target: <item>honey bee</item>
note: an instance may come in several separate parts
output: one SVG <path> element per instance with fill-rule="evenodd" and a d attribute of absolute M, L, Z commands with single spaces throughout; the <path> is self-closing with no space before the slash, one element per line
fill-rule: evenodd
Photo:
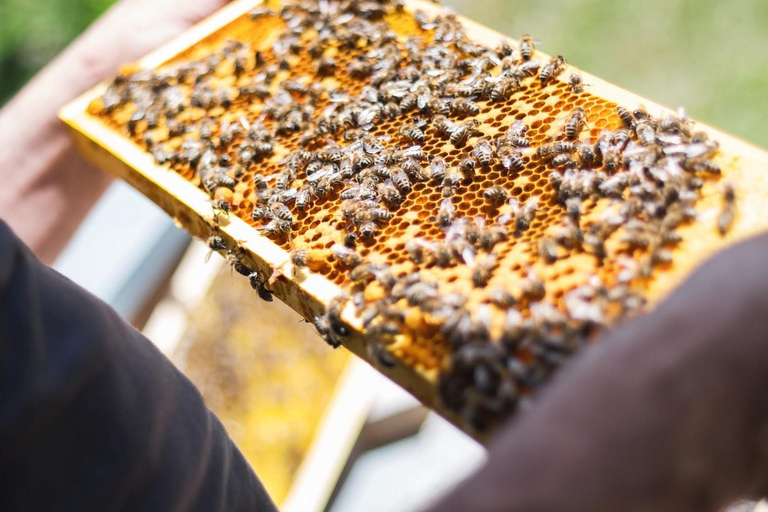
<path fill-rule="evenodd" d="M 606 196 L 621 196 L 626 188 L 629 184 L 629 172 L 620 172 L 615 174 L 601 183 L 598 188 L 601 193 Z"/>
<path fill-rule="evenodd" d="M 331 247 L 331 253 L 334 259 L 341 262 L 344 265 L 351 268 L 355 268 L 363 263 L 363 258 L 355 251 L 343 245 L 336 244 Z"/>
<path fill-rule="evenodd" d="M 284 221 L 293 222 L 293 216 L 291 210 L 287 206 L 279 202 L 275 202 L 270 207 L 270 211 L 269 215 L 274 219 Z"/>
<path fill-rule="evenodd" d="M 498 244 L 508 239 L 508 231 L 502 226 L 492 226 L 483 230 L 478 237 L 477 244 L 479 248 L 489 252 Z"/>
<path fill-rule="evenodd" d="M 309 261 L 309 250 L 305 249 L 295 249 L 290 252 L 290 259 L 292 264 L 296 267 L 300 268 L 304 268 L 308 267 Z"/>
<path fill-rule="evenodd" d="M 421 128 L 415 124 L 411 123 L 402 125 L 399 129 L 399 133 L 404 137 L 414 142 L 419 143 L 423 143 L 425 140 L 425 135 Z"/>
<path fill-rule="evenodd" d="M 438 299 L 439 295 L 438 285 L 434 282 L 420 281 L 409 285 L 405 290 L 404 295 L 410 306 L 417 307 L 421 307 L 425 305 L 429 302 Z"/>
<path fill-rule="evenodd" d="M 475 143 L 474 149 L 471 154 L 483 167 L 487 167 L 491 165 L 492 160 L 494 153 L 493 149 L 488 139 L 484 137 L 480 137 Z"/>
<path fill-rule="evenodd" d="M 465 175 L 469 176 L 473 176 L 476 165 L 476 160 L 471 155 L 462 159 L 459 164 L 459 169 L 464 172 Z"/>
<path fill-rule="evenodd" d="M 632 128 L 635 123 L 635 118 L 630 110 L 622 106 L 617 106 L 616 111 L 623 124 L 628 128 Z"/>
<path fill-rule="evenodd" d="M 553 238 L 545 236 L 540 239 L 538 243 L 538 256 L 548 264 L 551 264 L 558 260 L 558 255 L 557 244 Z"/>
<path fill-rule="evenodd" d="M 450 120 L 444 115 L 438 115 L 433 118 L 433 123 L 439 135 L 445 136 L 449 136 L 453 133 L 456 128 L 456 124 Z"/>
<path fill-rule="evenodd" d="M 471 316 L 468 310 L 462 308 L 452 312 L 441 327 L 440 332 L 444 335 L 450 346 L 456 348 L 466 345 L 471 338 Z"/>
<path fill-rule="evenodd" d="M 481 122 L 475 119 L 470 119 L 456 126 L 450 135 L 450 140 L 453 145 L 458 148 L 463 147 L 474 134 L 478 132 L 477 128 Z"/>
<path fill-rule="evenodd" d="M 503 146 L 498 151 L 498 155 L 500 158 L 503 168 L 508 171 L 514 171 L 519 172 L 523 170 L 525 166 L 525 162 L 519 152 L 508 146 Z"/>
<path fill-rule="evenodd" d="M 569 90 L 573 93 L 578 94 L 584 92 L 584 87 L 589 84 L 584 84 L 581 74 L 577 72 L 572 72 L 568 79 Z"/>
<path fill-rule="evenodd" d="M 660 238 L 660 243 L 665 246 L 673 246 L 678 244 L 682 241 L 682 237 L 679 233 L 668 231 L 662 233 Z"/>
<path fill-rule="evenodd" d="M 493 85 L 489 97 L 492 102 L 499 102 L 508 100 L 514 92 L 520 90 L 521 86 L 520 79 L 516 76 L 512 76 L 503 78 Z"/>
<path fill-rule="evenodd" d="M 736 196 L 734 187 L 729 183 L 724 183 L 722 190 L 722 208 L 717 219 L 717 227 L 721 236 L 725 236 L 730 230 L 734 221 L 736 210 Z"/>
<path fill-rule="evenodd" d="M 247 275 L 250 284 L 253 289 L 256 290 L 260 298 L 266 302 L 273 302 L 273 297 L 272 293 L 267 287 L 267 282 L 259 276 L 262 275 L 258 272 L 252 272 Z"/>
<path fill-rule="evenodd" d="M 587 121 L 586 113 L 583 108 L 579 107 L 571 112 L 566 120 L 565 131 L 566 138 L 571 141 L 577 138 L 582 128 L 586 127 Z"/>
<path fill-rule="evenodd" d="M 395 207 L 399 206 L 403 202 L 403 198 L 399 190 L 392 184 L 391 180 L 388 180 L 384 183 L 380 183 L 378 186 L 378 192 L 384 202 L 391 206 Z"/>
<path fill-rule="evenodd" d="M 305 183 L 298 191 L 295 200 L 295 204 L 296 208 L 300 211 L 304 211 L 310 203 L 312 194 L 311 191 L 311 187 Z"/>
<path fill-rule="evenodd" d="M 328 304 L 326 314 L 332 332 L 338 336 L 345 337 L 349 335 L 349 330 L 341 318 L 344 309 L 349 301 L 350 297 L 347 293 L 341 293 L 331 299 Z"/>
<path fill-rule="evenodd" d="M 658 125 L 659 129 L 663 132 L 680 134 L 688 136 L 690 135 L 690 120 L 684 115 L 675 116 L 675 115 L 667 112 L 662 118 Z"/>
<path fill-rule="evenodd" d="M 562 226 L 558 227 L 554 234 L 554 237 L 557 243 L 567 249 L 573 249 L 580 246 L 584 240 L 584 236 L 582 231 L 579 227 L 577 223 L 573 222 L 570 217 L 565 217 L 566 221 Z"/>
<path fill-rule="evenodd" d="M 525 137 L 526 133 L 529 131 L 529 127 L 524 123 L 520 120 L 516 120 L 508 129 L 506 135 L 507 138 L 521 137 Z"/>
<path fill-rule="evenodd" d="M 518 211 L 515 217 L 515 226 L 516 230 L 515 233 L 518 237 L 530 228 L 530 224 L 534 221 L 538 208 L 538 197 L 534 196 L 529 199 Z"/>
<path fill-rule="evenodd" d="M 372 220 L 367 220 L 359 224 L 358 231 L 360 237 L 367 240 L 372 238 L 376 233 L 378 229 L 376 223 Z"/>
<path fill-rule="evenodd" d="M 372 263 L 368 263 L 366 264 L 362 264 L 355 266 L 349 274 L 350 280 L 355 284 L 364 284 L 385 276 L 388 271 L 388 266 Z"/>
<path fill-rule="evenodd" d="M 693 171 L 698 172 L 702 172 L 708 174 L 717 175 L 721 174 L 721 170 L 718 164 L 710 160 L 704 160 L 700 161 L 696 161 L 690 166 Z"/>
<path fill-rule="evenodd" d="M 441 201 L 440 207 L 438 211 L 437 220 L 439 226 L 444 228 L 449 226 L 454 220 L 455 208 L 450 198 L 446 198 Z"/>
<path fill-rule="evenodd" d="M 540 69 L 539 78 L 542 86 L 546 85 L 550 81 L 560 74 L 563 70 L 565 65 L 565 60 L 563 56 L 560 55 L 552 57 L 548 63 Z"/>
<path fill-rule="evenodd" d="M 432 251 L 429 243 L 419 238 L 406 241 L 405 249 L 412 261 L 418 265 L 424 263 Z"/>
<path fill-rule="evenodd" d="M 620 241 L 626 244 L 629 249 L 644 249 L 651 245 L 652 241 L 651 234 L 642 229 L 630 229 L 628 228 L 622 236 Z"/>
<path fill-rule="evenodd" d="M 447 198 L 452 196 L 455 194 L 459 184 L 463 181 L 464 177 L 461 172 L 455 169 L 456 168 L 451 168 L 445 175 L 442 184 L 442 192 L 443 196 Z"/>
<path fill-rule="evenodd" d="M 478 288 L 486 286 L 492 276 L 493 270 L 496 268 L 497 258 L 494 253 L 490 253 L 484 258 L 476 263 L 472 275 L 473 285 Z"/>
<path fill-rule="evenodd" d="M 366 59 L 362 58 L 358 58 L 351 62 L 347 67 L 349 73 L 352 78 L 362 79 L 368 77 L 372 74 L 374 69 L 372 64 Z"/>
<path fill-rule="evenodd" d="M 543 144 L 537 148 L 537 155 L 540 159 L 545 160 L 550 160 L 557 154 L 556 147 L 554 142 L 549 142 Z"/>
<path fill-rule="evenodd" d="M 333 348 L 337 348 L 341 346 L 341 341 L 335 334 L 332 329 L 328 316 L 325 314 L 317 316 L 313 319 L 313 323 L 318 333 L 326 342 L 329 345 Z"/>
<path fill-rule="evenodd" d="M 541 63 L 536 60 L 531 60 L 524 62 L 519 66 L 516 69 L 514 74 L 518 79 L 522 80 L 526 78 L 535 76 L 541 67 Z"/>
<path fill-rule="evenodd" d="M 371 219 L 378 222 L 384 222 L 390 220 L 392 216 L 391 212 L 385 208 L 375 207 L 369 210 L 368 213 Z"/>
<path fill-rule="evenodd" d="M 265 226 L 260 230 L 268 236 L 282 236 L 290 234 L 292 227 L 292 223 L 289 221 L 281 220 L 277 219 L 273 219 Z"/>
<path fill-rule="evenodd" d="M 528 329 L 525 320 L 520 312 L 514 308 L 508 308 L 506 313 L 501 336 L 501 344 L 511 352 L 516 352 Z"/>
<path fill-rule="evenodd" d="M 255 20 L 259 18 L 272 16 L 276 16 L 277 14 L 275 11 L 265 6 L 258 6 L 250 11 L 249 14 L 250 19 Z"/>
<path fill-rule="evenodd" d="M 561 154 L 559 153 L 571 154 L 575 152 L 577 148 L 577 144 L 573 142 L 569 141 L 557 141 L 553 143 L 552 142 L 555 153 Z"/>
<path fill-rule="evenodd" d="M 399 167 L 408 174 L 409 178 L 415 181 L 421 181 L 422 175 L 422 169 L 419 160 L 413 157 L 407 157 L 404 152 L 398 151 L 395 156 L 395 159 L 400 163 Z"/>
<path fill-rule="evenodd" d="M 488 188 L 484 191 L 483 196 L 491 207 L 495 208 L 503 204 L 509 197 L 509 193 L 504 189 L 495 185 Z"/>
<path fill-rule="evenodd" d="M 207 240 L 207 244 L 210 249 L 209 253 L 206 255 L 205 262 L 207 263 L 214 252 L 227 250 L 227 246 L 222 237 L 218 235 L 212 234 Z"/>
<path fill-rule="evenodd" d="M 575 221 L 578 221 L 581 215 L 582 211 L 582 202 L 580 197 L 574 196 L 575 197 L 568 198 L 565 202 L 566 211 L 567 215 Z"/>
<path fill-rule="evenodd" d="M 389 368 L 396 367 L 397 361 L 394 355 L 388 351 L 386 347 L 382 346 L 379 340 L 383 337 L 390 337 L 399 334 L 401 329 L 398 324 L 391 322 L 380 322 L 367 331 L 368 336 L 372 338 L 366 346 L 370 359 L 379 363 L 382 367 Z"/>
<path fill-rule="evenodd" d="M 595 256 L 598 261 L 602 261 L 607 256 L 604 239 L 597 233 L 589 233 L 584 236 L 584 240 L 582 246 L 585 250 L 587 252 Z"/>
<path fill-rule="evenodd" d="M 218 218 L 218 214 L 224 213 L 228 218 L 231 211 L 231 204 L 229 201 L 222 199 L 217 199 L 212 201 L 212 206 L 214 218 Z"/>
<path fill-rule="evenodd" d="M 513 294 L 508 291 L 507 289 L 502 286 L 495 286 L 490 292 L 488 296 L 491 303 L 497 307 L 505 310 L 513 307 L 517 301 Z"/>
<path fill-rule="evenodd" d="M 452 101 L 450 105 L 452 113 L 461 117 L 478 116 L 481 111 L 479 105 L 466 98 L 457 98 Z"/>
<path fill-rule="evenodd" d="M 228 251 L 226 255 L 226 261 L 232 268 L 235 271 L 239 274 L 247 277 L 252 273 L 251 269 L 247 265 L 243 263 L 241 257 L 237 251 L 233 249 Z"/>
<path fill-rule="evenodd" d="M 572 168 L 576 167 L 577 162 L 572 156 L 566 153 L 560 153 L 556 154 L 552 160 L 552 165 L 557 168 Z"/>
<path fill-rule="evenodd" d="M 337 65 L 336 61 L 333 57 L 325 56 L 319 59 L 316 65 L 316 71 L 318 75 L 323 76 L 331 75 L 335 72 Z"/>
<path fill-rule="evenodd" d="M 354 249 L 357 244 L 357 233 L 350 232 L 344 235 L 344 246 L 349 248 L 350 249 Z"/>
<path fill-rule="evenodd" d="M 655 266 L 658 265 L 667 265 L 671 264 L 673 260 L 672 253 L 667 249 L 658 246 L 653 248 L 651 252 L 651 265 Z"/>
<path fill-rule="evenodd" d="M 404 195 L 411 191 L 412 187 L 410 180 L 408 176 L 405 171 L 400 168 L 394 168 L 391 173 L 391 180 L 393 184 L 397 189 L 400 193 Z"/>
<path fill-rule="evenodd" d="M 594 164 L 598 162 L 598 156 L 593 147 L 590 144 L 583 143 L 576 145 L 576 150 L 579 158 L 584 165 L 589 166 Z"/>
<path fill-rule="evenodd" d="M 445 176 L 446 170 L 446 163 L 443 157 L 438 156 L 434 157 L 430 163 L 430 176 L 435 182 L 440 183 L 442 182 Z"/>
<path fill-rule="evenodd" d="M 529 61 L 532 57 L 535 51 L 535 47 L 533 38 L 529 34 L 524 34 L 521 38 L 519 42 L 519 49 L 521 57 L 525 61 Z"/>
<path fill-rule="evenodd" d="M 655 144 L 656 140 L 656 133 L 655 128 L 644 120 L 640 120 L 634 125 L 634 129 L 640 143 L 646 146 L 651 146 Z"/>
<path fill-rule="evenodd" d="M 546 293 L 545 283 L 541 279 L 533 270 L 529 270 L 527 277 L 523 281 L 521 285 L 522 297 L 529 302 L 533 302 L 538 301 L 544 298 Z"/>
<path fill-rule="evenodd" d="M 257 222 L 261 221 L 270 216 L 270 209 L 267 207 L 254 207 L 252 214 L 252 219 Z"/>

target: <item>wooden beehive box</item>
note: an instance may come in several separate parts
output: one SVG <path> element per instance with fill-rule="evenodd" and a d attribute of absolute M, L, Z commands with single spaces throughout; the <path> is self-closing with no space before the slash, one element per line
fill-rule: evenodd
<path fill-rule="evenodd" d="M 131 139 L 123 126 L 131 112 L 120 112 L 106 119 L 92 107 L 109 86 L 104 82 L 63 108 L 59 117 L 71 127 L 78 148 L 98 166 L 131 184 L 160 206 L 192 235 L 206 240 L 215 229 L 231 248 L 241 248 L 244 265 L 267 276 L 277 269 L 282 275 L 270 286 L 276 296 L 309 320 L 323 313 L 331 299 L 340 294 L 348 281 L 336 263 L 319 272 L 305 271 L 294 273 L 288 253 L 294 247 L 329 249 L 331 241 L 341 241 L 337 233 L 338 195 L 298 216 L 296 231 L 290 239 L 277 240 L 263 235 L 250 218 L 252 188 L 235 188 L 234 209 L 228 217 L 213 212 L 210 196 L 200 188 L 193 175 L 157 165 L 152 155 Z M 765 171 L 768 153 L 716 130 L 697 124 L 695 129 L 704 131 L 721 146 L 715 159 L 722 169 L 722 178 L 706 180 L 697 204 L 698 220 L 678 229 L 683 240 L 674 250 L 674 263 L 657 269 L 644 288 L 651 305 L 662 298 L 707 257 L 726 246 L 768 228 L 768 203 L 763 199 L 768 187 Z M 587 92 L 573 95 L 567 84 L 570 69 L 545 87 L 526 87 L 507 101 L 484 105 L 479 118 L 487 135 L 504 132 L 515 119 L 523 119 L 531 128 L 530 137 L 533 148 L 558 135 L 568 114 L 578 105 L 586 110 L 588 126 L 584 136 L 595 140 L 603 129 L 616 129 L 621 123 L 615 111 L 617 104 L 632 109 L 642 105 L 656 118 L 667 112 L 664 108 L 588 74 L 582 73 Z M 448 350 L 438 338 L 414 336 L 393 346 L 394 366 L 381 365 L 368 348 L 361 319 L 348 307 L 343 318 L 353 330 L 343 343 L 350 350 L 368 361 L 423 402 L 475 436 L 484 437 L 453 412 L 446 409 L 439 398 L 436 383 Z M 251 20 L 247 13 L 261 2 L 241 0 L 231 4 L 170 43 L 139 61 L 135 69 L 154 69 L 175 61 L 200 58 L 232 37 L 266 49 L 274 42 L 279 22 L 261 19 Z M 494 280 L 500 284 L 519 278 L 532 265 L 548 284 L 547 293 L 559 297 L 588 273 L 610 271 L 596 265 L 590 255 L 574 255 L 545 267 L 531 260 L 537 238 L 564 212 L 552 202 L 545 204 L 541 219 L 524 238 L 507 242 L 500 251 L 501 268 L 510 270 Z M 414 270 L 404 252 L 404 242 L 418 236 L 435 236 L 440 233 L 433 221 L 441 198 L 437 188 L 419 182 L 377 240 L 365 246 L 364 253 L 371 260 L 389 263 L 406 272 Z M 522 172 L 511 178 L 493 170 L 478 175 L 473 184 L 460 191 L 460 211 L 469 217 L 483 214 L 483 190 L 491 183 L 502 183 L 522 202 L 534 195 L 547 198 L 547 166 L 531 157 Z M 733 182 L 738 200 L 738 213 L 732 229 L 723 238 L 714 227 L 721 207 L 721 180 Z M 419 30 L 412 13 L 418 9 L 435 16 L 442 8 L 419 0 L 407 0 L 405 11 L 389 16 L 392 29 L 402 38 Z M 460 150 L 428 131 L 423 150 L 455 163 L 471 151 L 471 144 Z M 446 286 L 466 284 L 470 272 L 464 265 L 449 269 L 428 268 L 421 271 Z M 469 38 L 493 48 L 504 36 L 460 17 Z M 297 135 L 285 140 L 274 158 L 264 162 L 262 173 L 274 173 L 279 159 L 296 146 Z M 398 138 L 398 124 L 386 121 L 374 129 L 377 134 Z M 360 86 L 344 74 L 328 79 L 359 93 Z M 297 63 L 290 73 L 312 79 L 310 66 Z M 353 56 L 339 53 L 338 68 L 343 70 Z M 545 63 L 549 57 L 539 53 Z"/>

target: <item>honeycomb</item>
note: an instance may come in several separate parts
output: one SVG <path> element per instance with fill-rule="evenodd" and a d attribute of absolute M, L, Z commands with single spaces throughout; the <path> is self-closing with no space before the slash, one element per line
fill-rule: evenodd
<path fill-rule="evenodd" d="M 155 68 L 127 67 L 88 107 L 87 112 L 210 196 L 209 242 L 269 301 L 283 283 L 320 275 L 345 293 L 324 302 L 324 316 L 302 310 L 335 347 L 357 332 L 365 338 L 369 359 L 383 371 L 400 365 L 413 369 L 439 390 L 437 407 L 469 432 L 486 431 L 528 399 L 572 353 L 593 341 L 601 330 L 638 311 L 672 284 L 679 268 L 691 268 L 690 255 L 698 246 L 716 247 L 741 215 L 733 189 L 721 182 L 719 145 L 681 113 L 652 117 L 638 104 L 619 104 L 592 93 L 589 83 L 598 81 L 532 48 L 531 58 L 517 41 L 474 43 L 477 27 L 429 4 L 348 0 L 330 3 L 291 1 L 267 3 L 239 16 Z M 241 249 L 218 236 L 235 217 L 291 254 L 292 264 L 266 272 L 247 267 Z M 365 205 L 361 183 L 376 183 L 371 205 Z M 520 79 L 505 92 L 492 91 L 502 77 Z M 385 186 L 399 188 L 397 202 L 383 200 Z M 430 176 L 441 164 L 454 183 Z M 650 128 L 652 142 L 640 143 L 641 130 Z M 534 60 L 540 66 L 528 75 L 522 70 Z M 446 68 L 457 77 L 439 84 Z M 475 127 L 464 138 L 458 125 Z M 312 192 L 299 207 L 301 191 Z M 620 177 L 629 183 L 610 189 Z M 351 170 L 341 177 L 346 160 Z"/>
<path fill-rule="evenodd" d="M 309 326 L 299 326 L 300 318 L 288 308 L 278 303 L 264 305 L 253 302 L 253 291 L 246 282 L 233 282 L 229 269 L 222 269 L 206 295 L 190 316 L 190 325 L 173 359 L 200 390 L 207 405 L 223 423 L 229 434 L 257 473 L 272 498 L 279 503 L 285 499 L 300 465 L 304 459 L 349 358 L 346 354 L 326 350 L 317 342 Z"/>

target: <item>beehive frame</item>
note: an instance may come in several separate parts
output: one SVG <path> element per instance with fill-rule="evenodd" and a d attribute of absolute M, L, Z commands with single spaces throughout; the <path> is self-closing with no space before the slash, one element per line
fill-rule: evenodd
<path fill-rule="evenodd" d="M 71 128 L 78 148 L 97 165 L 131 184 L 164 209 L 181 226 L 197 237 L 208 238 L 215 224 L 209 196 L 174 171 L 157 165 L 151 155 L 89 113 L 88 105 L 106 90 L 106 83 L 96 87 L 62 109 L 60 116 Z M 732 230 L 723 239 L 714 234 L 715 217 L 720 206 L 714 183 L 707 183 L 697 207 L 700 214 L 699 222 L 681 227 L 679 231 L 685 240 L 674 252 L 674 270 L 662 270 L 651 284 L 647 294 L 652 303 L 663 297 L 709 255 L 734 241 L 768 228 L 768 206 L 763 197 L 768 185 L 764 171 L 768 156 L 765 152 L 711 128 L 697 124 L 697 129 L 702 129 L 721 144 L 717 160 L 723 171 L 723 176 L 735 185 L 739 202 L 739 212 Z M 243 250 L 245 262 L 251 269 L 269 274 L 274 269 L 284 269 L 283 275 L 272 286 L 275 295 L 307 319 L 322 313 L 329 301 L 341 291 L 339 286 L 320 275 L 311 272 L 293 277 L 288 253 L 276 243 L 261 235 L 245 221 L 233 215 L 219 225 L 219 232 L 229 247 L 237 246 Z M 437 370 L 412 367 L 398 359 L 390 369 L 370 360 L 360 320 L 348 311 L 343 318 L 355 330 L 344 342 L 347 348 L 372 364 L 427 405 L 476 437 L 482 438 L 482 434 L 474 432 L 450 411 L 441 406 L 436 387 Z M 138 62 L 140 68 L 155 68 L 184 53 L 210 35 L 226 31 L 227 25 L 242 17 L 261 2 L 254 0 L 240 0 L 229 5 L 173 41 Z M 588 74 L 582 73 L 584 82 L 590 84 L 587 94 L 591 97 L 632 108 L 643 104 L 652 115 L 661 116 L 664 108 Z M 478 42 L 493 47 L 504 37 L 482 26 L 461 18 L 468 36 Z M 433 15 L 439 13 L 441 7 L 419 0 L 407 0 L 407 10 L 420 9 Z M 567 74 L 557 77 L 558 82 L 565 83 Z"/>

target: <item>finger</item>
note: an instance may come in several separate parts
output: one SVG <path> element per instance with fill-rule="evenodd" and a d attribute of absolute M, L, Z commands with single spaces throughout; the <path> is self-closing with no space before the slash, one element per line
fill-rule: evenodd
<path fill-rule="evenodd" d="M 108 11 L 87 30 L 79 47 L 98 50 L 101 58 L 110 63 L 113 68 L 123 63 L 136 60 L 175 37 L 228 3 L 226 0 L 181 1 L 177 0 L 123 0 Z"/>

